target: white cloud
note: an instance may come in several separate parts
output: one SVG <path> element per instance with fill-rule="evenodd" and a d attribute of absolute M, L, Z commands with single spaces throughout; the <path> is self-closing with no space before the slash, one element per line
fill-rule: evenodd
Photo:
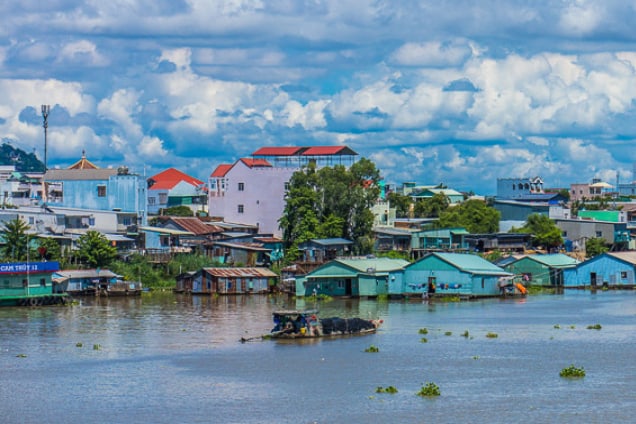
<path fill-rule="evenodd" d="M 398 65 L 432 67 L 452 67 L 461 65 L 471 56 L 472 50 L 469 44 L 464 40 L 455 40 L 451 42 L 445 42 L 435 41 L 420 43 L 409 42 L 403 45 L 391 55 L 391 59 Z"/>
<path fill-rule="evenodd" d="M 75 63 L 83 64 L 90 67 L 95 66 L 105 66 L 109 64 L 109 60 L 99 53 L 95 44 L 87 40 L 78 40 L 64 45 L 57 58 L 57 61 L 74 64 Z"/>

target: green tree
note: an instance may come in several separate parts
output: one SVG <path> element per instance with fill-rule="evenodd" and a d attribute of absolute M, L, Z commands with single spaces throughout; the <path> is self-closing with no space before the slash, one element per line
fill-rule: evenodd
<path fill-rule="evenodd" d="M 485 233 L 493 233 L 498 232 L 499 227 L 500 213 L 492 207 L 486 205 L 483 201 L 475 199 L 471 199 L 447 209 L 440 214 L 439 225 L 442 228 L 448 228 L 463 227 L 469 232 L 474 234 Z"/>
<path fill-rule="evenodd" d="M 398 193 L 392 192 L 387 195 L 387 199 L 391 207 L 396 209 L 396 217 L 401 218 L 405 218 L 409 217 L 410 209 L 412 202 L 412 200 L 409 196 Z"/>
<path fill-rule="evenodd" d="M 186 217 L 190 217 L 194 216 L 194 212 L 188 207 L 183 205 L 174 206 L 160 210 L 160 215 L 167 216 Z"/>
<path fill-rule="evenodd" d="M 587 240 L 585 244 L 586 254 L 586 258 L 591 258 L 601 254 L 608 251 L 609 249 L 605 242 L 603 238 L 600 237 L 596 238 L 592 238 Z"/>
<path fill-rule="evenodd" d="M 99 232 L 90 230 L 78 239 L 79 256 L 91 266 L 96 268 L 110 265 L 114 260 L 116 258 L 117 252 L 116 248 L 110 244 L 107 238 Z"/>
<path fill-rule="evenodd" d="M 38 247 L 36 253 L 38 258 L 49 261 L 59 261 L 61 258 L 61 249 L 59 243 L 55 239 L 51 238 L 38 238 Z"/>
<path fill-rule="evenodd" d="M 3 253 L 5 261 L 22 261 L 27 259 L 27 251 L 28 237 L 26 232 L 30 229 L 30 226 L 18 218 L 17 218 L 4 223 L 4 227 L 0 230 L 4 239 L 5 245 L 3 249 Z"/>
<path fill-rule="evenodd" d="M 431 198 L 419 200 L 415 203 L 414 214 L 416 217 L 425 218 L 438 218 L 442 213 L 448 209 L 450 202 L 449 197 L 442 193 L 436 193 Z"/>
<path fill-rule="evenodd" d="M 370 237 L 373 223 L 373 215 L 370 210 L 380 194 L 379 182 L 380 178 L 379 172 L 373 163 L 364 157 L 349 168 L 339 165 L 317 169 L 313 163 L 292 175 L 287 195 L 285 209 L 279 222 L 283 231 L 283 236 L 287 250 L 287 259 L 294 259 L 297 244 L 315 238 L 340 237 L 354 241 L 354 250 L 359 253 L 368 253 L 371 245 L 368 241 Z"/>
<path fill-rule="evenodd" d="M 531 214 L 528 217 L 524 226 L 518 229 L 514 229 L 514 232 L 523 233 L 528 233 L 533 235 L 532 245 L 536 247 L 543 247 L 548 249 L 560 246 L 563 244 L 562 232 L 558 226 L 548 216 L 541 214 Z"/>

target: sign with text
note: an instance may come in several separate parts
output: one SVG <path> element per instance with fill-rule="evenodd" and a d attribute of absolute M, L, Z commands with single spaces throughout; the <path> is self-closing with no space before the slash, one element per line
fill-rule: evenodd
<path fill-rule="evenodd" d="M 59 262 L 54 261 L 52 262 L 26 262 L 4 263 L 0 263 L 0 274 L 20 274 L 29 272 L 30 273 L 40 273 L 55 272 L 60 270 Z"/>

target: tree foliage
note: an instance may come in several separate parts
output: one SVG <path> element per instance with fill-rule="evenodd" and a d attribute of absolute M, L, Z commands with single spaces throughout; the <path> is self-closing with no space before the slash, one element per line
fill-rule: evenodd
<path fill-rule="evenodd" d="M 410 208 L 412 203 L 412 199 L 409 196 L 394 192 L 392 192 L 387 195 L 387 199 L 391 207 L 396 209 L 396 217 L 401 218 L 408 218 L 410 213 Z"/>
<path fill-rule="evenodd" d="M 518 229 L 514 229 L 514 232 L 523 233 L 528 233 L 533 235 L 532 245 L 536 247 L 543 247 L 547 249 L 554 248 L 563 245 L 562 231 L 548 216 L 541 214 L 531 214 L 528 217 L 524 226 Z"/>
<path fill-rule="evenodd" d="M 107 238 L 99 232 L 91 230 L 81 236 L 78 240 L 79 256 L 92 267 L 102 267 L 107 266 L 116 259 L 117 252 L 116 248 L 110 244 Z"/>
<path fill-rule="evenodd" d="M 59 244 L 55 239 L 51 238 L 39 238 L 38 240 L 37 257 L 47 261 L 59 261 L 61 258 L 61 248 Z"/>
<path fill-rule="evenodd" d="M 6 261 L 22 261 L 27 259 L 27 248 L 28 240 L 27 231 L 30 227 L 30 226 L 18 218 L 5 222 L 1 231 L 4 239 L 5 245 L 3 249 L 3 256 Z"/>
<path fill-rule="evenodd" d="M 418 200 L 415 204 L 414 209 L 414 216 L 421 218 L 437 218 L 448 209 L 450 202 L 449 197 L 442 193 L 436 193 L 431 198 Z"/>
<path fill-rule="evenodd" d="M 379 185 L 380 175 L 373 162 L 363 158 L 354 164 L 348 169 L 342 165 L 317 169 L 313 163 L 292 175 L 286 199 L 286 205 L 280 223 L 288 253 L 287 258 L 293 260 L 296 245 L 311 239 L 340 237 L 354 241 L 354 250 L 360 253 L 368 253 L 373 222 L 373 215 L 370 209 L 378 198 L 380 191 Z"/>
<path fill-rule="evenodd" d="M 174 206 L 160 210 L 160 214 L 164 216 L 189 217 L 194 216 L 194 212 L 188 207 L 183 205 Z"/>
<path fill-rule="evenodd" d="M 472 199 L 451 207 L 440 213 L 439 224 L 440 228 L 448 228 L 463 227 L 469 232 L 474 234 L 498 232 L 499 227 L 500 213 L 492 207 L 486 205 L 482 200 Z"/>
<path fill-rule="evenodd" d="M 586 258 L 591 258 L 601 254 L 607 252 L 609 249 L 604 239 L 600 237 L 596 238 L 592 238 L 587 240 L 585 244 L 586 254 Z"/>

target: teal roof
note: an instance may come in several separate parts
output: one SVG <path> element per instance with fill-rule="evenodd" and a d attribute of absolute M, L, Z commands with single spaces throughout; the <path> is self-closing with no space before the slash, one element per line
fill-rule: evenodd
<path fill-rule="evenodd" d="M 556 254 L 532 255 L 528 255 L 527 258 L 534 260 L 545 265 L 549 267 L 555 268 L 559 268 L 576 266 L 579 262 L 578 260 L 562 253 Z"/>
<path fill-rule="evenodd" d="M 376 273 L 396 271 L 402 269 L 409 264 L 408 261 L 400 259 L 384 258 L 366 258 L 364 259 L 336 259 L 335 261 L 354 269 L 360 272 L 365 273 L 372 268 Z"/>
<path fill-rule="evenodd" d="M 475 274 L 500 275 L 511 275 L 508 272 L 477 255 L 471 254 L 454 253 L 434 252 L 430 254 L 436 256 L 457 268 L 463 271 Z"/>
<path fill-rule="evenodd" d="M 621 217 L 620 211 L 589 211 L 582 210 L 578 211 L 578 218 L 584 218 L 593 219 L 599 221 L 604 221 L 617 223 L 620 222 L 620 215 Z"/>

